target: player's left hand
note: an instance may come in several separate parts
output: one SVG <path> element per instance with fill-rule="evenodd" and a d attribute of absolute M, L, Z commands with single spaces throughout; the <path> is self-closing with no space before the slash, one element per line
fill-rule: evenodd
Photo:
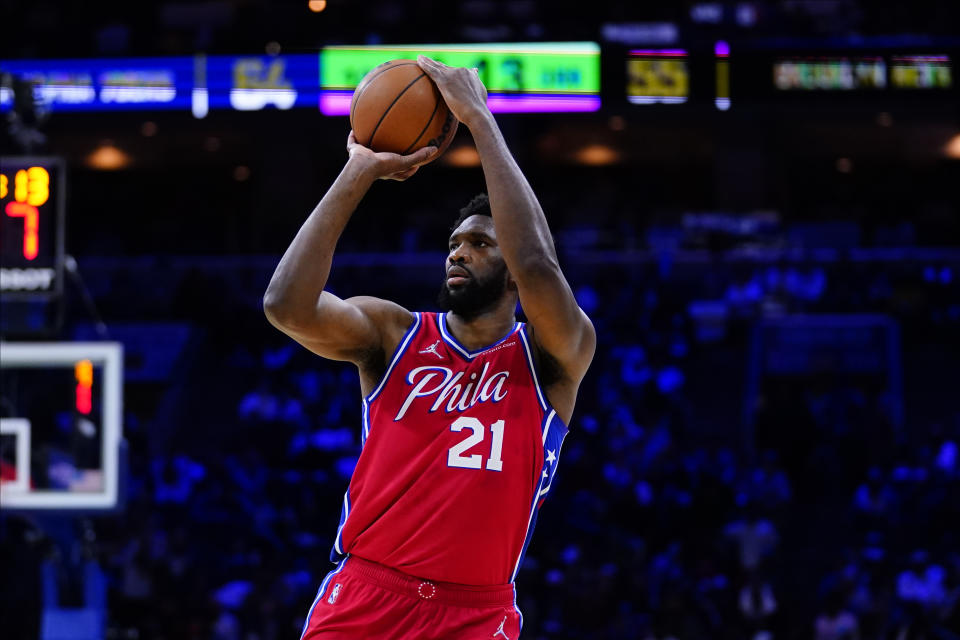
<path fill-rule="evenodd" d="M 479 118 L 486 117 L 490 113 L 487 104 L 487 90 L 480 79 L 476 68 L 470 69 L 463 67 L 451 67 L 423 55 L 419 55 L 417 59 L 418 65 L 436 84 L 446 103 L 455 117 L 469 127 Z"/>
<path fill-rule="evenodd" d="M 377 179 L 403 181 L 411 177 L 418 171 L 419 167 L 428 162 L 437 151 L 437 147 L 429 146 L 418 150 L 408 155 L 402 155 L 386 152 L 376 152 L 358 143 L 352 129 L 348 135 L 347 148 L 350 159 L 360 163 Z"/>

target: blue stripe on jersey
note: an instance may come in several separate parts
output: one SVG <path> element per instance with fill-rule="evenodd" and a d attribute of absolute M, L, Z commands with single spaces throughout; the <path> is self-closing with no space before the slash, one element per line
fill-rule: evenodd
<path fill-rule="evenodd" d="M 390 362 L 378 386 L 364 399 L 369 402 L 373 401 L 382 390 L 386 383 L 394 367 L 402 356 L 420 326 L 421 320 L 421 312 L 414 312 L 414 320 L 397 346 Z"/>
<path fill-rule="evenodd" d="M 540 499 L 543 499 L 552 487 L 553 482 L 556 472 L 562 447 L 569 430 L 561 420 L 557 419 L 555 422 L 556 426 L 552 429 L 545 429 L 543 435 L 544 457 L 544 463 L 547 474 L 547 483 L 546 487 L 540 489 L 538 495 Z"/>
<path fill-rule="evenodd" d="M 536 505 L 550 492 L 555 475 L 559 460 L 559 455 L 562 444 L 568 432 L 566 425 L 558 417 L 553 409 L 544 417 L 543 433 L 544 461 L 539 480 L 532 501 L 525 540 L 509 582 L 514 582 L 521 566 L 534 531 L 539 510 Z"/>
<path fill-rule="evenodd" d="M 514 608 L 518 614 L 519 618 L 519 629 L 522 633 L 523 623 L 523 615 L 517 603 L 517 594 L 516 585 L 517 584 L 513 583 L 514 599 Z"/>
<path fill-rule="evenodd" d="M 437 323 L 441 336 L 448 345 L 454 349 L 465 358 L 469 360 L 502 343 L 512 336 L 522 325 L 522 323 L 516 322 L 510 332 L 498 341 L 474 351 L 466 350 L 447 329 L 446 317 L 447 313 L 442 314 L 437 314 Z"/>
<path fill-rule="evenodd" d="M 532 378 L 541 407 L 546 413 L 550 408 L 540 386 L 528 338 L 524 326 L 519 333 L 523 343 L 525 351 L 527 364 Z"/>
<path fill-rule="evenodd" d="M 342 531 L 350 512 L 349 491 L 349 486 L 344 495 L 344 505 L 341 514 L 340 522 L 337 531 L 333 548 L 330 554 L 330 561 L 336 563 L 343 557 L 344 553 L 342 549 Z"/>
<path fill-rule="evenodd" d="M 344 557 L 340 562 L 337 567 L 326 575 L 319 588 L 317 595 L 310 608 L 303 626 L 300 638 L 302 639 L 306 631 L 313 613 L 316 606 L 322 598 L 329 583 L 332 577 L 342 571 L 348 558 Z"/>
<path fill-rule="evenodd" d="M 362 400 L 362 415 L 361 438 L 361 451 L 369 435 L 370 430 L 369 415 L 369 402 L 365 399 Z"/>

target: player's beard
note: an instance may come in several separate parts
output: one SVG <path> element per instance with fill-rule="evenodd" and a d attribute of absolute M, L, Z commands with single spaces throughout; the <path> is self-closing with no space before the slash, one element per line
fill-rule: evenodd
<path fill-rule="evenodd" d="M 468 321 L 477 317 L 496 306 L 506 291 L 507 283 L 507 271 L 506 264 L 502 263 L 489 277 L 483 280 L 470 276 L 465 284 L 452 288 L 447 283 L 445 275 L 437 301 L 438 306 L 444 311 L 450 311 Z"/>

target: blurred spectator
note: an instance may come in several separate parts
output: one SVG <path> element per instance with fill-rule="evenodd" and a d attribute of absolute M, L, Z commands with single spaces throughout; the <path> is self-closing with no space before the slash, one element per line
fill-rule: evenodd
<path fill-rule="evenodd" d="M 792 496 L 790 481 L 785 471 L 778 466 L 776 452 L 771 450 L 765 450 L 761 457 L 762 461 L 760 466 L 750 469 L 739 484 L 739 495 L 742 499 L 756 504 L 767 512 L 772 512 L 789 502 Z"/>
<path fill-rule="evenodd" d="M 860 640 L 860 634 L 858 622 L 854 614 L 844 609 L 841 594 L 836 592 L 829 596 L 822 612 L 818 615 L 814 624 L 814 640 Z"/>
<path fill-rule="evenodd" d="M 939 606 L 944 602 L 946 595 L 944 581 L 947 574 L 941 566 L 931 563 L 927 551 L 917 550 L 910 557 L 910 566 L 899 574 L 897 581 L 897 595 L 905 603 L 916 605 L 925 610 L 931 610 Z"/>
<path fill-rule="evenodd" d="M 744 628 L 748 630 L 750 638 L 755 639 L 762 637 L 772 637 L 773 620 L 778 610 L 778 604 L 771 585 L 759 572 L 753 572 L 740 591 L 738 601 L 740 613 L 742 617 Z"/>
<path fill-rule="evenodd" d="M 760 517 L 757 507 L 753 503 L 748 503 L 744 511 L 744 517 L 733 521 L 726 525 L 723 533 L 737 543 L 739 561 L 741 569 L 746 573 L 754 572 L 761 568 L 763 561 L 776 550 L 779 540 L 776 528 L 773 523 Z"/>
<path fill-rule="evenodd" d="M 894 504 L 895 494 L 892 488 L 885 483 L 882 470 L 877 467 L 872 467 L 869 471 L 867 481 L 857 488 L 853 500 L 853 507 L 858 516 L 862 519 L 863 526 L 868 529 L 885 527 L 888 523 Z"/>

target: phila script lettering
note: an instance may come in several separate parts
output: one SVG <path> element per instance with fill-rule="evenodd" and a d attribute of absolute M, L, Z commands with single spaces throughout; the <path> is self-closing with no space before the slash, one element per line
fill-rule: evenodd
<path fill-rule="evenodd" d="M 465 371 L 460 371 L 455 374 L 450 368 L 439 366 L 422 366 L 411 370 L 406 377 L 406 383 L 412 387 L 394 420 L 401 420 L 415 399 L 437 396 L 428 412 L 435 412 L 446 402 L 444 409 L 447 413 L 464 411 L 480 402 L 500 402 L 508 393 L 505 383 L 509 375 L 509 371 L 501 371 L 488 375 L 490 364 L 486 362 L 480 375 L 475 372 L 471 373 L 468 380 L 464 379 Z"/>

